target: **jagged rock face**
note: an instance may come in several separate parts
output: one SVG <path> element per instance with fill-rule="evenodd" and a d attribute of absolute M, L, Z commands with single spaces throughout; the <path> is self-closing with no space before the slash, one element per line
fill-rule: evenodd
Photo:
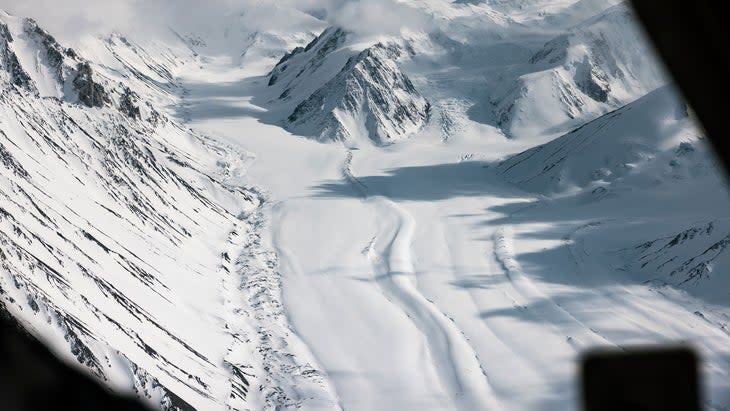
<path fill-rule="evenodd" d="M 283 56 L 269 75 L 269 87 L 277 91 L 279 103 L 298 102 L 286 120 L 286 127 L 296 133 L 315 138 L 321 141 L 344 141 L 353 144 L 356 140 L 369 141 L 378 145 L 387 145 L 406 138 L 423 126 L 429 117 L 430 105 L 417 91 L 408 77 L 401 70 L 396 61 L 401 57 L 400 47 L 392 45 L 376 44 L 354 55 L 346 46 L 348 33 L 340 28 L 330 27 L 304 47 L 298 47 Z"/>
<path fill-rule="evenodd" d="M 14 41 L 13 36 L 7 24 L 0 22 L 0 53 L 7 77 L 7 82 L 35 94 L 62 98 L 72 101 L 77 101 L 89 107 L 99 107 L 112 103 L 109 94 L 101 84 L 94 80 L 94 72 L 89 62 L 80 59 L 76 52 L 71 49 L 62 47 L 54 37 L 44 30 L 33 19 L 22 19 L 20 23 L 22 30 L 21 36 L 25 37 L 28 45 L 35 48 L 34 52 L 37 57 L 37 62 L 26 61 L 26 68 L 19 60 L 11 45 Z M 75 95 L 66 95 L 67 83 L 71 85 Z M 32 63 L 32 68 L 27 66 Z"/>
<path fill-rule="evenodd" d="M 78 97 L 81 102 L 88 107 L 101 107 L 110 102 L 110 98 L 102 86 L 93 80 L 93 72 L 88 62 L 78 63 L 76 77 L 74 78 L 73 83 L 74 88 L 78 94 Z"/>
<path fill-rule="evenodd" d="M 126 115 L 130 118 L 135 119 L 141 118 L 141 113 L 137 103 L 139 96 L 126 86 L 125 90 L 120 99 L 120 111 Z"/>
<path fill-rule="evenodd" d="M 329 55 L 343 46 L 347 38 L 347 32 L 338 27 L 329 27 L 304 47 L 297 47 L 284 55 L 269 74 L 268 87 L 278 85 L 283 90 L 278 99 L 286 100 L 291 96 L 301 81 L 305 81 L 309 77 L 313 76 L 324 63 Z"/>
<path fill-rule="evenodd" d="M 429 118 L 430 104 L 420 95 L 406 75 L 401 71 L 396 62 L 401 53 L 397 47 L 377 44 L 350 58 L 345 65 L 336 76 L 298 105 L 287 119 L 288 126 L 292 131 L 306 135 L 313 135 L 323 141 L 350 141 L 358 138 L 362 135 L 378 145 L 386 145 L 402 140 L 421 128 Z"/>
<path fill-rule="evenodd" d="M 592 99 L 598 102 L 605 103 L 608 101 L 611 90 L 609 76 L 586 56 L 583 63 L 577 64 L 575 74 L 574 81 L 580 91 Z"/>
<path fill-rule="evenodd" d="M 64 82 L 64 65 L 65 61 L 64 56 L 74 59 L 77 55 L 70 49 L 65 49 L 57 42 L 55 38 L 39 26 L 35 20 L 31 19 L 25 19 L 24 24 L 24 30 L 27 35 L 43 46 L 40 48 L 46 53 L 46 62 L 52 69 L 57 81 Z"/>
<path fill-rule="evenodd" d="M 7 23 L 0 22 L 0 82 L 6 87 L 15 87 L 42 97 L 54 97 L 73 103 L 91 107 L 115 106 L 130 119 L 156 121 L 160 115 L 151 105 L 128 87 L 120 83 L 115 85 L 103 68 L 81 57 L 74 50 L 61 46 L 54 37 L 38 26 L 34 20 L 6 16 L 17 32 L 14 36 Z M 133 64 L 123 61 L 121 66 L 149 86 L 151 82 L 150 76 L 140 72 Z M 159 70 L 160 77 L 172 82 L 171 75 L 153 64 L 153 59 L 148 56 L 142 56 L 148 58 L 149 63 L 145 68 Z M 24 49 L 32 48 L 32 53 L 26 55 L 24 59 L 19 58 L 15 48 Z M 142 52 L 138 47 L 122 39 L 122 45 L 136 53 Z M 23 41 L 15 41 L 18 37 Z M 104 44 L 110 44 L 111 39 Z"/>
<path fill-rule="evenodd" d="M 14 52 L 10 47 L 10 43 L 13 43 L 13 38 L 6 24 L 0 22 L 0 64 L 9 77 L 9 83 L 22 88 L 28 89 L 32 89 L 32 82 L 29 75 L 24 70 L 20 64 L 17 57 Z"/>
<path fill-rule="evenodd" d="M 1 142 L 0 144 L 0 161 L 5 168 L 17 176 L 22 178 L 27 179 L 29 175 L 22 165 L 15 158 Z M 1 129 L 0 133 L 6 138 L 8 138 Z"/>

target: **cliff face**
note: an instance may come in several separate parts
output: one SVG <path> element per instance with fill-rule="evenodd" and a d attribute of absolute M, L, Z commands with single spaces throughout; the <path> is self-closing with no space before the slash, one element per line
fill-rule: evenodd
<path fill-rule="evenodd" d="M 0 23 L 0 65 L 5 71 L 0 78 L 5 88 L 13 86 L 40 97 L 54 97 L 73 103 L 80 103 L 88 107 L 102 107 L 113 102 L 102 81 L 108 83 L 108 79 L 100 79 L 89 62 L 81 58 L 74 50 L 61 46 L 56 39 L 31 19 L 24 19 L 5 16 L 6 22 Z M 11 34 L 14 28 L 16 35 Z"/>

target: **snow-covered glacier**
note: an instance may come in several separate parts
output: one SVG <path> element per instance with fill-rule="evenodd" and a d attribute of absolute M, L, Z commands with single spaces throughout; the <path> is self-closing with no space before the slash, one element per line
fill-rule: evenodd
<path fill-rule="evenodd" d="M 367 6 L 359 2 L 252 3 L 192 21 L 173 19 L 158 30 L 111 27 L 101 35 L 49 32 L 42 16 L 0 16 L 0 309 L 70 364 L 85 371 L 116 392 L 134 395 L 154 408 L 167 410 L 352 409 L 564 410 L 577 408 L 576 365 L 581 353 L 590 347 L 688 341 L 702 355 L 705 409 L 722 410 L 730 406 L 730 294 L 726 272 L 730 267 L 730 206 L 725 178 L 689 108 L 663 73 L 626 3 L 610 0 L 378 1 Z"/>

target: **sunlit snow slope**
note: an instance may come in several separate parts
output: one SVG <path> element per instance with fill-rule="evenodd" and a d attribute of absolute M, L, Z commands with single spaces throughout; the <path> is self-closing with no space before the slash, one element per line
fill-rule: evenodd
<path fill-rule="evenodd" d="M 4 88 L 0 97 L 1 222 L 0 241 L 2 307 L 31 332 L 50 344 L 62 357 L 73 358 L 106 383 L 123 392 L 134 392 L 158 408 L 209 409 L 260 407 L 269 404 L 292 404 L 300 394 L 274 378 L 314 380 L 318 378 L 273 339 L 287 333 L 285 322 L 277 329 L 278 280 L 272 269 L 275 256 L 260 247 L 257 226 L 262 224 L 259 209 L 262 199 L 256 190 L 226 182 L 232 170 L 249 154 L 206 139 L 154 108 L 174 104 L 182 90 L 172 74 L 195 59 L 185 44 L 135 44 L 119 34 L 90 43 L 84 55 L 95 58 L 98 64 L 63 46 L 31 20 L 2 15 L 0 23 Z M 261 315 L 261 306 L 274 305 Z"/>
<path fill-rule="evenodd" d="M 730 295 L 728 291 L 730 216 L 726 185 L 689 110 L 664 79 L 625 4 L 595 0 L 492 0 L 480 1 L 404 0 L 398 4 L 420 14 L 430 24 L 394 34 L 332 24 L 324 13 L 281 6 L 270 10 L 272 20 L 286 18 L 286 28 L 248 30 L 233 13 L 226 21 L 172 29 L 168 36 L 139 40 L 118 33 L 69 51 L 24 19 L 3 15 L 0 30 L 0 195 L 0 306 L 69 361 L 80 363 L 111 387 L 133 393 L 162 409 L 559 410 L 576 409 L 576 362 L 581 351 L 593 347 L 681 341 L 693 343 L 703 358 L 704 404 L 710 411 L 730 408 Z"/>

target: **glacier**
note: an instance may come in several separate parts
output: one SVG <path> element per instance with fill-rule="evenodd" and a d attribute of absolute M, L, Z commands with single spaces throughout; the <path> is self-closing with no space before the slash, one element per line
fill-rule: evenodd
<path fill-rule="evenodd" d="M 116 392 L 132 394 L 156 410 L 349 409 L 576 410 L 577 362 L 582 351 L 596 346 L 629 347 L 637 344 L 689 342 L 701 353 L 705 409 L 722 410 L 730 406 L 730 292 L 728 286 L 730 215 L 726 180 L 688 106 L 664 74 L 626 3 L 600 0 L 403 0 L 398 4 L 422 15 L 428 25 L 379 32 L 304 6 L 286 4 L 236 11 L 217 21 L 173 22 L 162 32 L 110 30 L 104 36 L 86 35 L 69 45 L 31 18 L 0 12 L 0 309 L 65 360 Z M 259 17 L 253 28 L 246 12 Z"/>

